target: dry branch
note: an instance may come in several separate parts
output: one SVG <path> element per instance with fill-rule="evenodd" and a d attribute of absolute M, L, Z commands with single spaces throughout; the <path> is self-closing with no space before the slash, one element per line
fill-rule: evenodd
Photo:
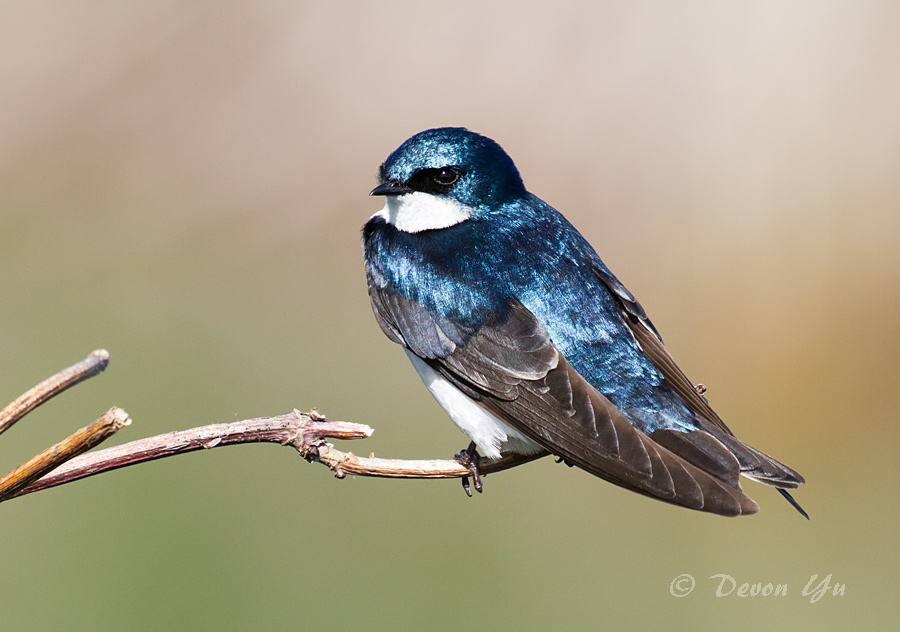
<path fill-rule="evenodd" d="M 267 442 L 293 446 L 307 461 L 325 464 L 339 479 L 348 474 L 393 478 L 450 478 L 470 476 L 470 471 L 454 460 L 403 460 L 362 457 L 338 450 L 324 439 L 356 439 L 371 436 L 373 430 L 366 425 L 343 422 L 329 422 L 315 409 L 307 415 L 296 411 L 286 415 L 205 426 L 161 435 L 86 454 L 82 454 L 130 423 L 127 413 L 114 407 L 92 424 L 78 431 L 62 442 L 49 448 L 0 479 L 0 502 L 118 468 L 189 452 L 235 444 Z M 96 350 L 81 362 L 61 371 L 25 393 L 0 412 L 0 433 L 9 428 L 31 410 L 68 388 L 102 371 L 108 365 L 109 355 L 105 350 Z M 494 461 L 483 459 L 479 466 L 482 475 L 500 471 L 540 458 L 546 454 L 527 456 L 507 456 Z"/>
<path fill-rule="evenodd" d="M 109 353 L 105 350 L 101 349 L 94 351 L 84 360 L 61 371 L 32 388 L 0 411 L 0 435 L 8 429 L 30 411 L 66 389 L 102 372 L 107 367 L 109 360 Z"/>
<path fill-rule="evenodd" d="M 55 395 L 58 395 L 68 388 L 100 373 L 109 363 L 109 352 L 105 349 L 97 349 L 81 362 L 61 371 L 52 377 L 48 378 L 33 388 L 27 391 L 7 407 L 0 411 L 0 435 L 11 428 L 13 424 Z"/>
<path fill-rule="evenodd" d="M 90 425 L 77 431 L 61 442 L 47 449 L 24 464 L 16 468 L 0 479 L 0 501 L 16 496 L 18 492 L 67 461 L 99 444 L 123 427 L 131 423 L 126 412 L 118 408 L 113 407 Z"/>
<path fill-rule="evenodd" d="M 122 467 L 184 453 L 236 444 L 267 442 L 291 446 L 309 461 L 322 463 L 331 469 L 339 479 L 350 474 L 365 476 L 396 478 L 452 478 L 470 475 L 469 471 L 454 460 L 402 460 L 361 457 L 335 448 L 324 439 L 356 439 L 371 436 L 373 430 L 368 426 L 354 423 L 325 421 L 315 410 L 307 415 L 296 410 L 289 414 L 268 418 L 259 418 L 223 424 L 212 425 L 160 435 L 101 450 L 73 458 L 47 475 L 9 497 L 16 497 Z M 495 461 L 482 460 L 480 467 L 483 474 L 504 470 L 545 456 L 540 454 L 529 456 L 508 456 Z"/>

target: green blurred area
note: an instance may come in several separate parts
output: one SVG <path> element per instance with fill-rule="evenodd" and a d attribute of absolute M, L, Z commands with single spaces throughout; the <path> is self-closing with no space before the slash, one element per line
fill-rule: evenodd
<path fill-rule="evenodd" d="M 0 20 L 0 406 L 59 369 L 103 346 L 113 358 L 106 373 L 50 402 L 1 437 L 0 468 L 10 469 L 116 404 L 135 419 L 113 444 L 187 427 L 312 408 L 377 429 L 372 439 L 342 448 L 398 458 L 447 458 L 466 444 L 373 320 L 366 293 L 358 229 L 380 205 L 368 197 L 380 161 L 410 134 L 435 125 L 464 125 L 495 138 L 513 155 L 529 189 L 563 211 L 645 306 L 681 365 L 739 437 L 799 470 L 809 482 L 795 494 L 813 519 L 806 523 L 772 490 L 748 481 L 743 487 L 763 507 L 760 515 L 731 521 L 655 503 L 548 460 L 487 478 L 485 495 L 467 500 L 456 481 L 338 480 L 284 448 L 244 445 L 150 463 L 0 505 L 0 630 L 302 629 L 315 627 L 448 630 L 471 624 L 494 629 L 891 629 L 900 612 L 893 594 L 898 583 L 896 450 L 900 404 L 900 41 L 900 5 L 888 2 L 710 3 L 315 3 L 37 2 L 3 4 Z M 788 584 L 785 597 L 715 597 L 720 572 L 741 583 Z M 847 587 L 814 603 L 801 594 L 811 575 Z M 669 584 L 685 572 L 697 579 L 693 594 L 675 599 Z"/>

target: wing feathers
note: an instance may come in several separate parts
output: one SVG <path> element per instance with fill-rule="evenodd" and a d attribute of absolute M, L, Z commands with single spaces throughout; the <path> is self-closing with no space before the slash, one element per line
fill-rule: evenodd
<path fill-rule="evenodd" d="M 729 450 L 723 444 L 710 434 L 699 430 L 688 433 L 671 430 L 657 430 L 648 435 L 652 440 L 674 453 L 679 454 L 682 458 L 726 483 L 733 486 L 738 485 L 740 466 L 739 462 Z"/>
<path fill-rule="evenodd" d="M 509 312 L 502 326 L 485 326 L 471 337 L 461 353 L 450 353 L 440 360 L 449 370 L 466 379 L 485 391 L 501 399 L 516 398 L 516 386 L 523 380 L 534 380 L 544 376 L 557 365 L 560 356 L 544 330 L 523 305 L 516 302 L 510 306 Z"/>
<path fill-rule="evenodd" d="M 744 495 L 737 484 L 737 462 L 732 460 L 733 471 L 721 478 L 707 472 L 641 432 L 605 397 L 583 379 L 550 342 L 548 334 L 527 309 L 514 300 L 504 321 L 485 326 L 463 346 L 435 361 L 455 382 L 466 381 L 482 390 L 481 405 L 549 451 L 600 477 L 632 490 L 676 504 L 727 515 L 751 513 L 758 509 L 755 503 Z M 518 337 L 523 337 L 532 344 L 518 345 Z M 507 369 L 505 359 L 514 366 Z M 720 443 L 719 451 L 728 452 Z"/>
<path fill-rule="evenodd" d="M 660 371 L 666 382 L 696 415 L 702 430 L 685 433 L 672 432 L 667 436 L 660 435 L 661 441 L 671 449 L 676 447 L 672 442 L 679 443 L 675 451 L 706 470 L 707 466 L 721 478 L 733 465 L 725 453 L 738 460 L 740 473 L 752 479 L 781 488 L 795 488 L 805 480 L 795 471 L 769 456 L 739 441 L 680 369 L 665 347 L 659 334 L 643 313 L 643 310 L 630 294 L 624 295 L 616 288 L 624 288 L 621 284 L 609 286 L 610 279 L 597 272 L 598 276 L 619 299 L 624 311 L 623 317 L 641 349 Z M 720 446 L 710 443 L 711 439 L 725 446 Z M 650 434 L 656 437 L 658 431 Z M 724 452 L 718 447 L 725 447 Z"/>
<path fill-rule="evenodd" d="M 629 295 L 616 295 L 632 301 L 625 317 L 642 349 L 650 356 L 685 401 L 709 423 L 710 432 L 657 431 L 648 436 L 637 429 L 604 395 L 587 383 L 554 346 L 546 331 L 524 305 L 511 299 L 506 315 L 479 328 L 433 318 L 425 307 L 388 289 L 378 287 L 370 281 L 370 297 L 378 322 L 390 339 L 406 346 L 463 391 L 501 419 L 550 452 L 599 477 L 629 489 L 674 504 L 730 516 L 757 512 L 757 504 L 742 493 L 737 478 L 742 469 L 750 477 L 781 487 L 795 487 L 803 480 L 795 472 L 736 440 L 674 364 L 637 302 Z"/>
<path fill-rule="evenodd" d="M 725 515 L 737 515 L 758 511 L 758 506 L 741 492 L 739 485 L 729 483 L 703 470 L 640 432 L 604 397 L 585 381 L 564 359 L 560 358 L 559 366 L 535 384 L 549 386 L 549 391 L 543 396 L 533 382 L 519 384 L 519 397 L 513 400 L 500 400 L 486 396 L 482 402 L 489 410 L 549 451 L 591 473 L 629 489 L 672 503 Z M 737 461 L 728 479 L 737 481 Z"/>

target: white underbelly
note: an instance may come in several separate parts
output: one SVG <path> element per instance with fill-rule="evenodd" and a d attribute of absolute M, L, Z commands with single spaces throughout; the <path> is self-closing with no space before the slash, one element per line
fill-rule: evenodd
<path fill-rule="evenodd" d="M 484 456 L 493 459 L 499 458 L 501 453 L 533 454 L 542 451 L 542 448 L 488 411 L 461 391 L 408 349 L 404 349 L 418 374 L 433 396 L 461 431 L 474 441 Z"/>

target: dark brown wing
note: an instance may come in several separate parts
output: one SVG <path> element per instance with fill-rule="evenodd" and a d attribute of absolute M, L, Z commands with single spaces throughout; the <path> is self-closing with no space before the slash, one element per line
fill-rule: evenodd
<path fill-rule="evenodd" d="M 705 447 L 712 457 L 705 460 L 696 458 L 690 461 L 675 452 L 680 446 L 674 440 L 671 447 L 664 447 L 634 427 L 612 403 L 582 378 L 553 345 L 544 329 L 524 306 L 514 300 L 504 321 L 487 324 L 445 356 L 428 359 L 429 364 L 467 393 L 476 395 L 484 407 L 548 451 L 597 476 L 626 488 L 661 500 L 695 509 L 731 516 L 757 512 L 759 508 L 754 501 L 743 494 L 737 481 L 739 464 L 725 446 L 711 437 Z M 697 449 L 690 443 L 691 457 Z"/>
<path fill-rule="evenodd" d="M 664 377 L 665 381 L 697 416 L 701 429 L 687 433 L 668 430 L 655 431 L 648 436 L 692 462 L 702 467 L 719 453 L 714 444 L 722 444 L 739 460 L 741 473 L 760 482 L 782 488 L 795 488 L 805 481 L 801 475 L 769 456 L 739 441 L 701 395 L 671 357 L 658 333 L 635 298 L 613 277 L 604 271 L 595 269 L 595 273 L 620 302 L 624 319 L 644 354 L 648 356 Z M 710 450 L 710 441 L 715 442 Z"/>

